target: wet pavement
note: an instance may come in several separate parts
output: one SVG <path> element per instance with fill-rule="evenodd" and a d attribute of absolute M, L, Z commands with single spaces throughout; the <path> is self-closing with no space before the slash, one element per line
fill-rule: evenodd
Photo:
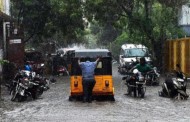
<path fill-rule="evenodd" d="M 70 82 L 69 76 L 64 76 L 56 77 L 57 81 L 55 84 L 50 84 L 50 89 L 43 94 L 40 99 L 34 100 L 35 101 L 30 100 L 23 102 L 11 102 L 9 93 L 3 85 L 2 87 L 2 92 L 1 96 L 3 100 L 1 100 L 0 107 L 0 122 L 177 122 L 190 122 L 190 98 L 184 101 L 174 100 L 167 98 L 159 97 L 158 92 L 161 88 L 161 86 L 147 86 L 145 98 L 136 98 L 124 95 L 126 92 L 126 86 L 122 80 L 122 76 L 117 72 L 117 68 L 116 64 L 113 68 L 113 76 L 115 91 L 115 102 L 107 101 L 92 101 L 92 103 L 83 103 L 80 101 L 73 101 L 71 102 L 67 99 L 69 98 Z M 188 89 L 186 93 L 190 93 L 190 89 Z M 163 81 L 163 79 L 160 80 Z"/>

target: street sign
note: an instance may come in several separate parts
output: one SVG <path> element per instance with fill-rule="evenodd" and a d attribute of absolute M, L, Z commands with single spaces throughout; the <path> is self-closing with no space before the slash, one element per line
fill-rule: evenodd
<path fill-rule="evenodd" d="M 21 43 L 21 39 L 11 39 L 10 41 L 9 39 L 9 44 L 20 44 Z"/>

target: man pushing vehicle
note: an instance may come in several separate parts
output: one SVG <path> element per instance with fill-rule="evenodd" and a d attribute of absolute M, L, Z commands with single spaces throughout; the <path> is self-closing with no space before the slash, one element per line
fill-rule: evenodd
<path fill-rule="evenodd" d="M 91 102 L 92 100 L 92 91 L 94 87 L 96 82 L 94 76 L 94 71 L 98 63 L 99 59 L 98 57 L 97 60 L 93 62 L 90 61 L 90 57 L 86 57 L 85 60 L 87 61 L 83 62 L 80 62 L 80 58 L 78 59 L 78 63 L 82 71 L 82 82 L 84 94 L 83 95 L 83 102 Z"/>

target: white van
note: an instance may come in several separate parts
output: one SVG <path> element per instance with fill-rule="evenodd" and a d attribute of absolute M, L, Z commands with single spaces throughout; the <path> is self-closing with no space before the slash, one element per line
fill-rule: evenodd
<path fill-rule="evenodd" d="M 141 57 L 145 57 L 145 58 L 147 62 L 151 62 L 150 54 L 149 53 L 148 48 L 143 45 L 139 44 L 123 44 L 121 47 L 121 49 L 119 57 L 120 66 L 122 67 L 130 64 L 134 61 L 136 61 L 136 59 L 140 59 Z"/>

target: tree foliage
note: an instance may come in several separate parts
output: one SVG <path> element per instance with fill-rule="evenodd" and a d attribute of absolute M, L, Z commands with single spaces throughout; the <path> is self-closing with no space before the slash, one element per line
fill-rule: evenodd
<path fill-rule="evenodd" d="M 23 27 L 24 28 L 25 36 L 26 36 L 25 41 L 27 41 L 32 37 L 35 35 L 39 35 L 38 36 L 42 34 L 44 30 L 45 25 L 46 27 L 46 22 L 48 21 L 48 17 L 50 16 L 49 12 L 50 13 L 51 8 L 49 0 L 45 0 L 41 1 L 42 0 L 32 0 L 34 1 L 28 0 L 21 0 L 19 1 L 13 0 L 12 12 L 12 16 L 17 20 L 16 24 Z"/>
<path fill-rule="evenodd" d="M 164 43 L 167 38 L 171 38 L 173 36 L 181 36 L 178 34 L 183 34 L 178 25 L 178 13 L 182 5 L 186 3 L 186 0 L 171 0 L 167 1 L 163 0 L 111 0 L 97 0 L 93 1 L 89 0 L 86 0 L 86 11 L 89 12 L 87 16 L 91 20 L 95 19 L 101 23 L 106 23 L 110 22 L 113 26 L 122 30 L 122 33 L 125 33 L 126 39 L 120 37 L 123 37 L 123 34 L 119 37 L 114 41 L 114 45 L 119 44 L 123 41 L 123 43 L 131 42 L 136 43 L 140 43 L 144 44 L 150 48 L 154 52 L 152 52 L 159 67 L 162 65 L 162 58 L 164 54 L 163 50 Z"/>
<path fill-rule="evenodd" d="M 3 64 L 9 63 L 9 61 L 0 59 L 0 65 Z"/>
<path fill-rule="evenodd" d="M 82 37 L 84 33 L 83 34 L 84 27 L 82 17 L 83 17 L 82 12 L 82 8 L 81 3 L 80 1 L 70 0 L 23 0 L 16 1 L 18 0 L 12 0 L 13 5 L 12 8 L 12 13 L 13 17 L 17 19 L 17 24 L 21 26 L 22 25 L 24 29 L 24 33 L 25 41 L 31 41 L 30 39 L 34 40 L 35 42 L 33 43 L 38 43 L 44 40 L 51 39 L 49 40 L 59 41 L 65 44 L 74 43 L 72 42 L 84 40 L 83 39 Z"/>
<path fill-rule="evenodd" d="M 178 25 L 178 13 L 182 5 L 188 1 L 186 0 L 42 0 L 21 0 L 19 1 L 13 0 L 14 10 L 12 12 L 14 16 L 18 20 L 18 24 L 22 24 L 25 29 L 25 34 L 29 37 L 34 36 L 44 40 L 48 39 L 55 40 L 66 45 L 67 44 L 72 43 L 85 42 L 85 26 L 84 19 L 87 19 L 90 24 L 91 28 L 91 32 L 93 39 L 96 39 L 99 44 L 107 45 L 111 43 L 117 45 L 118 49 L 114 48 L 113 52 L 117 52 L 120 44 L 129 42 L 134 43 L 141 43 L 147 46 L 151 49 L 156 61 L 158 62 L 158 66 L 162 66 L 162 58 L 164 54 L 163 49 L 164 43 L 168 38 L 175 37 L 183 36 L 183 32 L 181 30 Z"/>

